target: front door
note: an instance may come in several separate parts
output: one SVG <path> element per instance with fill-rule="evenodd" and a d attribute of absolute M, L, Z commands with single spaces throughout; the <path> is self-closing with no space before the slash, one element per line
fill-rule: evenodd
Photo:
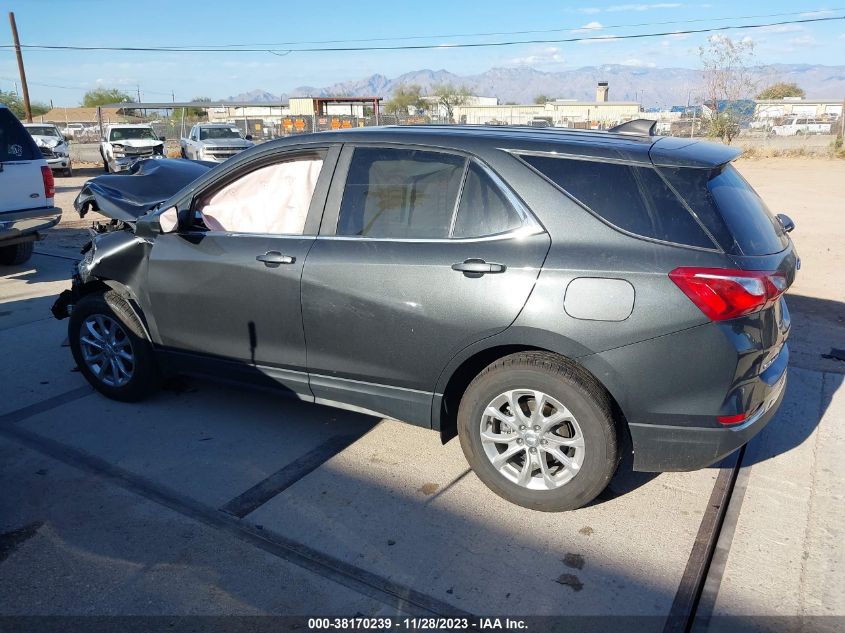
<path fill-rule="evenodd" d="M 248 168 L 198 194 L 193 202 L 194 225 L 178 232 L 159 236 L 152 247 L 148 277 L 149 299 L 157 340 L 179 362 L 193 363 L 198 370 L 213 368 L 227 372 L 231 378 L 266 380 L 279 383 L 299 393 L 308 394 L 300 298 L 300 278 L 308 251 L 312 247 L 332 169 L 322 170 L 327 152 L 313 150 L 305 154 L 287 155 L 272 163 Z"/>
<path fill-rule="evenodd" d="M 530 294 L 549 247 L 551 240 L 499 178 L 482 164 L 457 154 L 415 149 L 346 146 L 340 161 L 320 236 L 308 256 L 303 273 L 302 302 L 312 392 L 318 399 L 338 400 L 417 424 L 429 424 L 432 394 L 440 372 L 460 349 L 508 327 L 516 318 Z M 336 224 L 326 228 L 325 223 L 336 218 Z M 345 180 L 342 173 L 348 163 Z"/>

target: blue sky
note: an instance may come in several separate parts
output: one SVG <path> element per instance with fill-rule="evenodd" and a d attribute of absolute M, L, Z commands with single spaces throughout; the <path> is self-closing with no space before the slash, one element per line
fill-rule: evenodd
<path fill-rule="evenodd" d="M 339 81 L 358 79 L 377 72 L 393 77 L 410 70 L 443 68 L 460 75 L 480 73 L 492 67 L 530 66 L 547 72 L 609 63 L 657 67 L 698 67 L 697 50 L 707 35 L 675 35 L 639 40 L 613 40 L 613 35 L 800 19 L 801 15 L 738 19 L 742 17 L 795 12 L 817 15 L 845 15 L 845 0 L 811 2 L 748 0 L 744 2 L 641 2 L 586 0 L 582 3 L 507 0 L 398 2 L 369 3 L 325 0 L 313 3 L 254 0 L 232 2 L 180 0 L 131 2 L 86 0 L 1 0 L 0 44 L 12 43 L 5 15 L 14 10 L 22 43 L 33 44 L 128 46 L 175 46 L 289 42 L 434 36 L 430 38 L 376 43 L 428 43 L 445 45 L 435 50 L 291 53 L 281 56 L 266 52 L 175 53 L 171 52 L 28 51 L 24 54 L 32 99 L 76 106 L 85 90 L 98 86 L 118 87 L 134 94 L 139 84 L 143 101 L 185 99 L 200 96 L 222 98 L 259 87 L 277 94 L 304 85 L 320 87 Z M 800 63 L 841 64 L 845 58 L 845 19 L 822 23 L 728 32 L 730 37 L 753 39 L 759 63 Z M 606 42 L 525 44 L 507 47 L 456 49 L 447 46 L 456 42 L 567 38 L 583 33 L 605 37 Z M 12 90 L 18 74 L 13 51 L 0 48 L 0 89 Z M 455 34 L 561 29 L 557 32 L 504 36 L 470 37 Z"/>

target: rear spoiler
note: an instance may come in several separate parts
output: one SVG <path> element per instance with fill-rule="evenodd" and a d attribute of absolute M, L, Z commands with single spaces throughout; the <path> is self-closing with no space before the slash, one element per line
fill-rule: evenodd
<path fill-rule="evenodd" d="M 649 156 L 653 164 L 660 167 L 683 167 L 712 169 L 733 161 L 743 153 L 741 149 L 723 144 L 676 137 L 659 137 L 651 146 L 649 150 Z"/>

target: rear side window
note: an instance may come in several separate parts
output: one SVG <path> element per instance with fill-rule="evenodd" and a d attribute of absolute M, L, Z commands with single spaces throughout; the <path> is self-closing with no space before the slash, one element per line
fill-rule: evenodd
<path fill-rule="evenodd" d="M 7 108 L 0 108 L 0 162 L 6 162 L 28 160 L 32 160 L 42 157 L 30 135 L 14 115 Z"/>
<path fill-rule="evenodd" d="M 477 164 L 471 163 L 461 195 L 461 201 L 452 236 L 456 238 L 468 238 L 495 235 L 519 228 L 522 223 L 521 217 L 502 191 Z"/>
<path fill-rule="evenodd" d="M 454 155 L 428 151 L 386 148 L 355 148 L 343 194 L 336 235 L 382 238 L 445 238 L 449 235 L 466 159 Z"/>
<path fill-rule="evenodd" d="M 758 256 L 781 252 L 788 244 L 788 238 L 777 220 L 773 217 L 760 197 L 732 165 L 725 165 L 716 169 L 662 168 L 663 172 L 681 194 L 686 198 L 687 202 L 726 252 L 737 255 Z"/>
<path fill-rule="evenodd" d="M 713 249 L 715 245 L 667 184 L 653 168 L 632 165 L 526 155 L 521 158 L 593 212 L 612 225 L 635 235 L 683 245 Z"/>

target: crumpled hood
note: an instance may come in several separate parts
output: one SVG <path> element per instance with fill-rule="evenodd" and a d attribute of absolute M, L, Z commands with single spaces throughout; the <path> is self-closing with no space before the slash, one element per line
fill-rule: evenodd
<path fill-rule="evenodd" d="M 99 176 L 86 182 L 74 202 L 74 207 L 82 218 L 90 210 L 96 211 L 107 217 L 126 222 L 133 222 L 138 218 L 194 180 L 200 177 L 217 164 L 211 162 L 176 159 L 149 159 L 136 162 L 127 174 L 111 174 Z"/>
<path fill-rule="evenodd" d="M 161 146 L 163 142 L 159 140 L 145 139 L 127 139 L 123 140 L 109 141 L 113 145 L 122 145 L 126 147 L 141 148 Z"/>
<path fill-rule="evenodd" d="M 52 136 L 33 135 L 32 137 L 38 147 L 53 148 L 64 143 L 62 139 Z"/>

